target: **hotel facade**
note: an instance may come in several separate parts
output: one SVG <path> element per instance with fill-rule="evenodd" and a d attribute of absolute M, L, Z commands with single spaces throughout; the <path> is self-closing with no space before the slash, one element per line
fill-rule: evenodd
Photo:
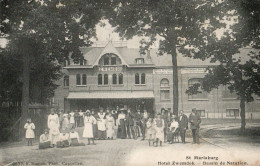
<path fill-rule="evenodd" d="M 172 113 L 173 105 L 173 88 L 171 55 L 165 55 L 160 56 L 157 54 L 158 50 L 154 49 L 149 50 L 145 55 L 141 55 L 138 48 L 127 48 L 125 44 L 114 43 L 110 41 L 106 45 L 81 49 L 84 59 L 74 64 L 72 60 L 65 62 L 63 69 L 64 77 L 56 84 L 60 85 L 55 92 L 53 102 L 58 108 L 68 112 L 74 110 L 99 109 L 100 107 L 112 109 L 130 108 L 133 110 L 142 109 L 146 109 L 150 112 L 159 112 L 163 108 L 170 110 Z M 190 113 L 192 108 L 196 108 L 202 118 L 240 118 L 240 106 L 238 98 L 235 94 L 231 94 L 225 86 L 221 86 L 209 93 L 204 92 L 194 95 L 189 95 L 185 93 L 189 86 L 200 82 L 206 73 L 206 67 L 215 65 L 207 61 L 195 60 L 178 54 L 178 70 L 179 104 L 179 110 L 183 110 L 186 115 Z M 246 119 L 260 119 L 260 98 L 255 96 L 255 101 L 246 104 Z"/>

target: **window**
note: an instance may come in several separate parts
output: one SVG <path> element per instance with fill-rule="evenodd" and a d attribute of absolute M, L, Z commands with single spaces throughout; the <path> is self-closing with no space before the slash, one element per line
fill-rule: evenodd
<path fill-rule="evenodd" d="M 107 85 L 108 83 L 108 74 L 104 74 L 104 85 Z"/>
<path fill-rule="evenodd" d="M 106 56 L 104 58 L 104 65 L 109 65 L 109 58 L 110 57 Z"/>
<path fill-rule="evenodd" d="M 82 85 L 86 85 L 87 83 L 87 79 L 86 74 L 83 74 L 82 77 Z"/>
<path fill-rule="evenodd" d="M 136 73 L 135 76 L 135 84 L 139 84 L 139 73 Z"/>
<path fill-rule="evenodd" d="M 205 110 L 196 110 L 196 113 L 201 117 L 205 117 Z"/>
<path fill-rule="evenodd" d="M 160 83 L 160 87 L 169 87 L 169 80 L 165 78 L 163 79 L 162 79 Z"/>
<path fill-rule="evenodd" d="M 113 84 L 117 84 L 117 76 L 118 75 L 114 74 L 112 76 L 112 82 Z"/>
<path fill-rule="evenodd" d="M 170 90 L 160 90 L 160 97 L 162 101 L 165 100 L 170 100 Z"/>
<path fill-rule="evenodd" d="M 137 58 L 135 59 L 136 63 L 137 64 L 144 64 L 144 58 Z"/>
<path fill-rule="evenodd" d="M 98 85 L 102 85 L 102 74 L 98 74 Z"/>
<path fill-rule="evenodd" d="M 111 65 L 116 65 L 116 57 L 111 57 Z"/>
<path fill-rule="evenodd" d="M 76 77 L 76 85 L 81 85 L 81 78 L 80 74 L 77 74 Z"/>
<path fill-rule="evenodd" d="M 119 75 L 119 84 L 123 84 L 123 74 L 121 72 Z"/>
<path fill-rule="evenodd" d="M 199 88 L 199 91 L 201 91 L 201 93 L 193 94 L 194 95 L 189 95 L 189 99 L 206 99 L 208 98 L 208 94 L 207 92 L 202 90 Z M 195 84 L 199 84 L 201 83 L 201 79 L 199 78 L 191 78 L 193 79 L 189 79 L 188 82 L 188 86 L 190 87 L 194 85 Z"/>
<path fill-rule="evenodd" d="M 239 115 L 239 109 L 226 109 L 226 117 L 238 117 Z"/>
<path fill-rule="evenodd" d="M 141 84 L 145 84 L 145 73 L 142 73 L 141 76 Z"/>
<path fill-rule="evenodd" d="M 224 85 L 222 93 L 222 98 L 225 99 L 237 99 L 238 98 L 237 94 L 233 92 L 232 94 L 226 85 L 225 87 Z"/>
<path fill-rule="evenodd" d="M 69 76 L 67 75 L 65 76 L 64 77 L 64 87 L 68 87 L 69 85 Z"/>

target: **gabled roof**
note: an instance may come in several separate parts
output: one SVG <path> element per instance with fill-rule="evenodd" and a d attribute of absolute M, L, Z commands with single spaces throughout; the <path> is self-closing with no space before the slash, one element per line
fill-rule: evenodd
<path fill-rule="evenodd" d="M 100 58 L 104 55 L 110 53 L 112 53 L 116 55 L 120 58 L 123 65 L 128 65 L 125 61 L 124 59 L 118 51 L 113 45 L 111 41 L 109 41 L 107 45 L 103 48 L 102 52 L 100 53 L 98 57 L 95 61 L 93 65 L 96 66 L 94 65 L 98 65 Z"/>
<path fill-rule="evenodd" d="M 172 66 L 172 59 L 171 55 L 166 54 L 162 55 L 158 55 L 158 49 L 151 49 L 150 52 L 150 57 L 146 55 L 140 55 L 139 48 L 116 47 L 115 47 L 110 43 L 105 47 L 97 47 L 81 48 L 84 57 L 88 62 L 89 67 L 93 66 L 97 64 L 101 56 L 106 53 L 113 53 L 119 56 L 124 64 L 125 64 L 129 67 L 150 67 L 163 68 L 167 68 Z M 179 67 L 205 67 L 214 65 L 218 65 L 220 63 L 210 63 L 210 59 L 207 59 L 203 61 L 199 59 L 192 59 L 183 55 L 179 53 L 178 52 L 177 63 Z M 245 56 L 253 49 L 245 48 L 243 50 L 242 48 L 240 54 L 235 54 L 234 57 L 240 57 L 242 61 L 246 61 L 247 57 L 249 56 Z M 135 58 L 144 58 L 144 64 L 136 64 Z"/>

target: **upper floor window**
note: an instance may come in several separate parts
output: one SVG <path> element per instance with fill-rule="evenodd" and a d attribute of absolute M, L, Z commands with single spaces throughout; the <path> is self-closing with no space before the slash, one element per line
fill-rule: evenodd
<path fill-rule="evenodd" d="M 117 84 L 117 76 L 118 75 L 114 74 L 112 76 L 112 82 L 113 84 Z"/>
<path fill-rule="evenodd" d="M 104 85 L 107 85 L 108 83 L 108 74 L 104 74 Z"/>
<path fill-rule="evenodd" d="M 77 74 L 76 77 L 76 85 L 86 85 L 87 83 L 87 78 L 86 74 L 82 74 L 81 76 L 81 74 Z"/>
<path fill-rule="evenodd" d="M 102 85 L 102 74 L 98 74 L 98 85 Z"/>
<path fill-rule="evenodd" d="M 121 64 L 121 60 L 117 55 L 110 53 L 109 55 L 109 53 L 104 55 L 100 58 L 99 63 L 99 65 L 105 65 L 103 66 L 110 65 L 117 65 Z"/>
<path fill-rule="evenodd" d="M 69 76 L 67 75 L 65 76 L 64 77 L 64 87 L 68 87 L 69 85 Z"/>
<path fill-rule="evenodd" d="M 77 74 L 76 77 L 76 85 L 81 85 L 81 78 L 80 74 Z"/>
<path fill-rule="evenodd" d="M 69 66 L 70 64 L 70 60 L 65 60 L 63 63 L 64 68 L 65 66 Z"/>
<path fill-rule="evenodd" d="M 199 91 L 201 91 L 201 93 L 193 94 L 194 95 L 189 95 L 189 99 L 208 99 L 208 93 L 205 91 L 201 90 L 201 88 L 199 88 Z M 203 79 L 200 78 L 191 78 L 193 79 L 189 79 L 188 82 L 188 86 L 190 87 L 196 84 L 201 84 L 201 80 Z"/>
<path fill-rule="evenodd" d="M 135 59 L 136 63 L 137 64 L 144 64 L 144 58 L 137 58 Z"/>
<path fill-rule="evenodd" d="M 162 79 L 160 83 L 160 87 L 169 87 L 169 80 L 165 78 L 163 79 Z"/>
<path fill-rule="evenodd" d="M 123 74 L 121 72 L 119 75 L 119 84 L 123 84 Z"/>
<path fill-rule="evenodd" d="M 135 84 L 145 84 L 146 82 L 146 77 L 145 73 L 142 73 L 140 78 L 140 74 L 138 73 L 136 73 L 135 76 Z"/>

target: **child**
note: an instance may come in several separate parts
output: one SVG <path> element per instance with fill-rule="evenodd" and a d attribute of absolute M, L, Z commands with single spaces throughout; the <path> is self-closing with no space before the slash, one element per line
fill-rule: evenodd
<path fill-rule="evenodd" d="M 149 146 L 152 144 L 150 142 L 152 141 L 154 145 L 154 141 L 155 131 L 153 125 L 153 120 L 150 116 L 147 122 L 146 121 L 147 134 L 147 138 L 149 142 Z"/>
<path fill-rule="evenodd" d="M 67 130 L 63 130 L 61 134 L 60 132 L 59 139 L 59 141 L 57 143 L 57 148 L 60 148 L 69 147 L 69 134 L 65 131 Z"/>
<path fill-rule="evenodd" d="M 34 123 L 32 123 L 30 117 L 29 119 L 28 117 L 27 122 L 24 127 L 26 129 L 26 133 L 25 138 L 27 139 L 28 145 L 29 146 L 31 145 L 32 147 L 32 141 L 35 137 L 35 135 L 34 131 L 35 127 Z"/>
<path fill-rule="evenodd" d="M 50 148 L 51 144 L 51 143 L 48 131 L 49 130 L 45 129 L 44 132 L 40 137 L 39 149 L 43 149 Z"/>
<path fill-rule="evenodd" d="M 162 146 L 162 142 L 164 139 L 164 121 L 161 116 L 161 114 L 157 114 L 157 115 L 154 121 L 154 127 L 156 132 L 155 136 L 156 148 L 158 145 L 159 140 L 160 142 L 160 146 Z"/>
<path fill-rule="evenodd" d="M 85 146 L 85 144 L 84 143 L 80 143 L 79 138 L 78 132 L 76 132 L 74 127 L 73 127 L 70 132 L 69 134 L 70 142 L 70 146 Z"/>

